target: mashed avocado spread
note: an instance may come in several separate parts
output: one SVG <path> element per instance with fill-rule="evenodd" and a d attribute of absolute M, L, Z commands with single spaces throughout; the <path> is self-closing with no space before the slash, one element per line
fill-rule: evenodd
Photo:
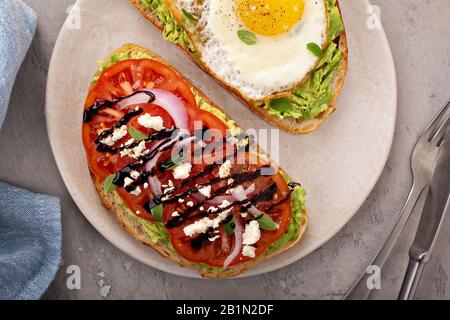
<path fill-rule="evenodd" d="M 288 117 L 290 117 L 301 120 L 308 120 L 316 117 L 328 108 L 328 103 L 334 98 L 334 93 L 331 87 L 332 80 L 335 73 L 341 66 L 342 51 L 338 47 L 333 41 L 340 35 L 344 28 L 339 11 L 336 4 L 336 0 L 326 0 L 328 9 L 329 19 L 328 42 L 323 56 L 313 71 L 303 83 L 293 90 L 292 94 L 288 98 L 284 98 L 284 103 L 262 102 L 255 103 L 257 106 L 265 109 L 267 113 L 282 119 Z M 196 56 L 195 49 L 185 31 L 176 21 L 162 0 L 140 0 L 143 6 L 149 9 L 159 20 L 164 25 L 163 35 L 165 39 L 183 47 L 191 52 Z"/>
<path fill-rule="evenodd" d="M 306 207 L 305 202 L 305 192 L 304 188 L 298 186 L 293 190 L 292 197 L 292 214 L 290 224 L 285 234 L 277 241 L 268 248 L 266 252 L 270 253 L 282 247 L 290 241 L 295 239 L 299 236 L 298 231 L 298 227 L 302 220 L 303 211 Z M 171 244 L 169 235 L 163 223 L 150 221 L 137 217 L 127 206 L 117 193 L 118 192 L 114 192 L 116 202 L 128 213 L 127 218 L 134 222 L 137 221 L 141 224 L 143 230 L 148 236 L 152 242 L 165 244 L 172 253 L 176 254 Z M 123 60 L 130 59 L 141 59 L 146 58 L 151 59 L 155 58 L 148 53 L 139 51 L 116 54 L 118 53 L 113 54 L 107 59 L 98 62 L 98 69 L 93 81 L 95 83 L 103 71 L 112 65 Z M 231 132 L 239 133 L 241 129 L 237 126 L 235 122 L 227 117 L 222 111 L 212 106 L 193 88 L 192 89 L 196 97 L 197 104 L 201 109 L 209 111 L 224 122 L 229 127 Z M 192 264 L 198 266 L 203 269 L 207 269 L 213 271 L 220 271 L 222 268 L 213 267 L 203 264 Z M 291 178 L 283 171 L 280 171 L 287 183 L 292 182 Z"/>

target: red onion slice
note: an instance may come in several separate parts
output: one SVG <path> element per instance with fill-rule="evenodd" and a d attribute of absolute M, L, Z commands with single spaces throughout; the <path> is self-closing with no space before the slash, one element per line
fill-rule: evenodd
<path fill-rule="evenodd" d="M 208 204 L 215 206 L 222 204 L 225 201 L 227 201 L 231 203 L 233 201 L 233 197 L 230 195 L 226 195 L 222 196 L 217 196 L 212 199 L 207 201 L 207 205 Z"/>
<path fill-rule="evenodd" d="M 160 198 L 162 194 L 161 182 L 159 180 L 156 176 L 150 176 L 148 179 L 149 185 L 155 197 L 156 198 Z"/>
<path fill-rule="evenodd" d="M 205 200 L 205 197 L 201 194 L 198 192 L 194 193 L 191 194 L 191 195 L 193 199 L 199 202 L 201 202 Z"/>
<path fill-rule="evenodd" d="M 140 91 L 144 91 L 154 93 L 155 99 L 152 103 L 153 103 L 161 107 L 168 112 L 174 121 L 177 128 L 188 131 L 189 129 L 189 117 L 185 107 L 182 101 L 175 95 L 171 92 L 166 90 L 158 89 L 146 89 Z M 149 102 L 149 96 L 145 92 L 141 92 L 121 101 L 117 104 L 117 108 L 120 110 L 132 105 L 140 104 Z"/>
<path fill-rule="evenodd" d="M 132 96 L 125 99 L 124 99 L 116 104 L 116 107 L 120 110 L 127 108 L 128 106 L 141 104 L 150 102 L 150 96 L 145 93 L 146 92 L 142 92 L 132 95 Z"/>
<path fill-rule="evenodd" d="M 237 201 L 237 202 L 241 202 L 246 200 L 248 199 L 244 189 L 241 185 L 233 189 L 232 194 L 233 199 Z"/>
<path fill-rule="evenodd" d="M 156 176 L 150 176 L 148 180 L 150 186 L 155 197 L 158 198 L 162 196 L 161 182 L 159 180 Z M 158 152 L 151 160 L 146 163 L 145 168 L 149 172 L 155 167 L 159 159 L 163 152 Z M 180 132 L 173 137 L 170 141 L 161 145 L 156 145 L 152 148 L 150 152 L 151 152 L 157 148 L 162 149 L 168 146 L 181 137 L 182 134 Z M 179 148 L 193 141 L 196 137 L 191 137 L 178 142 L 174 145 L 174 149 Z"/>
<path fill-rule="evenodd" d="M 255 191 L 256 187 L 254 183 L 251 185 L 244 191 L 246 196 L 245 196 L 244 200 L 238 200 L 232 195 L 217 196 L 207 202 L 208 204 L 215 205 L 219 205 L 223 203 L 224 201 L 233 202 L 234 200 L 239 201 L 243 201 L 247 199 L 249 195 Z M 243 192 L 241 191 L 243 190 L 239 190 L 239 193 Z M 240 195 L 241 197 L 244 195 Z M 243 187 L 241 186 L 240 186 L 241 188 Z"/>
<path fill-rule="evenodd" d="M 248 212 L 254 216 L 256 218 L 257 218 L 263 215 L 264 213 L 262 212 L 253 205 L 254 206 L 251 206 L 248 210 Z"/>
<path fill-rule="evenodd" d="M 241 252 L 243 244 L 243 230 L 242 225 L 240 221 L 240 219 L 236 219 L 235 229 L 234 230 L 235 242 L 233 250 L 229 256 L 228 256 L 224 262 L 224 267 L 228 267 L 239 255 Z"/>

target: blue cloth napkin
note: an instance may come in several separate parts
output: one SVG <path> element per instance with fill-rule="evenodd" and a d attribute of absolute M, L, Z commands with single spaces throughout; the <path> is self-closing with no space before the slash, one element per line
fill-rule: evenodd
<path fill-rule="evenodd" d="M 39 299 L 48 287 L 55 275 L 61 259 L 61 219 L 59 199 L 51 197 L 32 193 L 0 182 L 0 299 Z M 36 13 L 20 0 L 0 0 L 0 128 L 3 123 L 9 102 L 11 92 L 17 73 L 30 46 L 36 27 Z"/>
<path fill-rule="evenodd" d="M 3 123 L 8 105 L 12 88 L 18 71 L 29 48 L 36 28 L 36 16 L 35 12 L 20 0 L 1 0 L 0 3 L 0 91 L 0 128 Z"/>
<path fill-rule="evenodd" d="M 58 198 L 32 193 L 0 182 L 0 299 L 39 299 L 52 281 L 58 268 L 61 257 L 61 236 L 60 207 Z"/>

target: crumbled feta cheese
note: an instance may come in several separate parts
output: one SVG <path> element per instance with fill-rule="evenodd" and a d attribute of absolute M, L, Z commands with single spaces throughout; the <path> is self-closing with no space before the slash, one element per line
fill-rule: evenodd
<path fill-rule="evenodd" d="M 242 251 L 243 256 L 251 258 L 255 258 L 256 254 L 255 251 L 255 247 L 250 246 L 248 245 L 244 245 Z"/>
<path fill-rule="evenodd" d="M 188 203 L 187 201 L 187 206 L 189 207 L 193 207 L 194 205 L 193 201 L 189 201 Z"/>
<path fill-rule="evenodd" d="M 128 177 L 125 177 L 124 182 L 124 187 L 126 187 L 130 185 L 134 182 L 134 180 Z"/>
<path fill-rule="evenodd" d="M 111 147 L 112 146 L 118 141 L 120 140 L 127 135 L 128 131 L 128 129 L 126 125 L 123 125 L 119 128 L 114 129 L 113 133 L 104 138 L 105 139 L 100 140 L 100 143 L 104 144 Z"/>
<path fill-rule="evenodd" d="M 220 203 L 219 208 L 223 209 L 224 208 L 229 207 L 227 206 L 231 205 L 231 202 L 227 201 L 228 200 L 223 200 L 221 204 Z"/>
<path fill-rule="evenodd" d="M 218 211 L 218 208 L 212 206 L 208 208 L 207 211 L 208 212 L 212 212 L 213 213 Z"/>
<path fill-rule="evenodd" d="M 201 188 L 198 190 L 204 197 L 209 198 L 211 195 L 211 190 L 212 188 L 210 184 L 209 186 L 208 186 Z"/>
<path fill-rule="evenodd" d="M 141 188 L 138 186 L 139 187 L 135 187 L 137 188 L 129 193 L 132 195 L 139 196 L 142 192 Z"/>
<path fill-rule="evenodd" d="M 219 171 L 219 177 L 222 179 L 224 179 L 230 176 L 231 174 L 231 161 L 229 160 L 227 160 L 220 166 Z"/>
<path fill-rule="evenodd" d="M 128 131 L 128 129 L 126 125 L 123 125 L 119 128 L 114 130 L 112 134 L 112 138 L 114 142 L 118 141 L 127 135 Z"/>
<path fill-rule="evenodd" d="M 161 131 L 164 127 L 163 123 L 163 119 L 159 116 L 151 116 L 151 115 L 147 113 L 143 115 L 141 115 L 138 119 L 138 123 L 142 126 L 149 129 L 153 129 L 157 131 Z"/>
<path fill-rule="evenodd" d="M 247 218 L 248 216 L 248 212 L 242 212 L 241 215 L 242 218 Z"/>
<path fill-rule="evenodd" d="M 254 220 L 252 221 L 246 225 L 245 230 L 243 234 L 243 244 L 246 245 L 251 245 L 255 244 L 259 240 L 261 235 L 258 221 Z"/>
<path fill-rule="evenodd" d="M 140 173 L 138 171 L 134 170 L 130 172 L 130 174 L 131 178 L 135 180 L 139 178 L 140 177 Z"/>
<path fill-rule="evenodd" d="M 199 209 L 200 211 L 204 211 L 205 210 L 203 206 L 202 205 Z"/>
<path fill-rule="evenodd" d="M 178 211 L 174 211 L 171 216 L 173 217 L 177 217 L 180 216 L 179 212 Z"/>
<path fill-rule="evenodd" d="M 220 235 L 216 235 L 216 236 L 211 237 L 208 239 L 210 242 L 214 242 L 216 240 L 220 238 Z"/>
<path fill-rule="evenodd" d="M 179 204 L 184 203 L 185 200 L 181 198 L 178 199 L 178 203 L 181 203 Z"/>
<path fill-rule="evenodd" d="M 146 143 L 145 141 L 141 141 L 137 146 L 133 148 L 133 155 L 132 157 L 136 159 L 140 158 L 141 156 L 145 154 L 145 152 L 146 152 L 150 151 L 146 149 Z"/>
<path fill-rule="evenodd" d="M 129 146 L 135 142 L 136 140 L 133 138 L 129 139 L 129 140 L 125 142 L 124 146 Z"/>
<path fill-rule="evenodd" d="M 185 235 L 191 237 L 195 234 L 200 233 L 206 233 L 210 228 L 214 229 L 218 228 L 221 222 L 225 220 L 230 212 L 231 212 L 232 208 L 221 213 L 214 219 L 210 219 L 206 217 L 187 226 L 183 229 Z"/>
<path fill-rule="evenodd" d="M 192 168 L 192 164 L 188 163 L 184 163 L 179 165 L 174 168 L 173 173 L 174 178 L 178 180 L 187 179 L 189 176 L 190 172 Z"/>
<path fill-rule="evenodd" d="M 149 185 L 147 182 L 143 184 L 144 189 L 148 189 Z"/>
<path fill-rule="evenodd" d="M 235 180 L 231 178 L 229 179 L 228 179 L 227 183 L 229 184 L 227 185 L 232 185 L 235 181 Z"/>
<path fill-rule="evenodd" d="M 127 149 L 120 151 L 120 156 L 123 157 L 128 156 L 135 159 L 138 159 L 144 155 L 148 154 L 151 151 L 146 148 L 146 143 L 145 141 L 141 141 L 138 145 L 131 149 Z"/>
<path fill-rule="evenodd" d="M 165 195 L 173 191 L 174 190 L 176 189 L 173 187 L 167 187 L 163 190 L 163 194 Z"/>
<path fill-rule="evenodd" d="M 141 213 L 142 212 L 138 210 L 137 212 L 136 210 L 136 215 L 140 215 Z"/>

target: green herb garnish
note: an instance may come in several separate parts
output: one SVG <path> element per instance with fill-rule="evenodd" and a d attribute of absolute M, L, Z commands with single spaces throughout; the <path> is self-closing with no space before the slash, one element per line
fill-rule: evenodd
<path fill-rule="evenodd" d="M 114 184 L 113 183 L 114 178 L 115 180 L 116 174 L 111 174 L 105 179 L 103 184 L 103 188 L 106 193 L 109 193 L 115 191 L 117 188 L 118 187 Z"/>
<path fill-rule="evenodd" d="M 131 126 L 129 127 L 128 128 L 128 132 L 132 138 L 133 138 L 138 141 L 142 141 L 148 139 L 148 135 L 147 135 Z"/>
<path fill-rule="evenodd" d="M 249 45 L 253 45 L 257 43 L 257 38 L 255 34 L 249 31 L 245 30 L 239 30 L 237 33 L 239 38 L 246 44 Z"/>
<path fill-rule="evenodd" d="M 160 204 L 152 209 L 151 210 L 152 216 L 157 220 L 155 221 L 162 222 L 163 218 L 163 204 Z"/>
<path fill-rule="evenodd" d="M 278 225 L 274 222 L 272 218 L 266 214 L 264 214 L 257 218 L 257 220 L 261 229 L 268 231 L 274 231 L 278 229 Z"/>
<path fill-rule="evenodd" d="M 229 221 L 224 224 L 224 229 L 227 235 L 230 236 L 233 234 L 236 226 L 236 218 L 233 216 Z"/>
<path fill-rule="evenodd" d="M 175 156 L 177 157 L 172 157 L 160 164 L 160 168 L 163 170 L 168 170 L 166 171 L 173 170 L 179 165 L 183 163 L 184 159 L 184 157 L 182 156 Z"/>
<path fill-rule="evenodd" d="M 307 44 L 307 49 L 315 55 L 316 57 L 321 58 L 323 57 L 324 53 L 321 47 L 315 43 L 312 42 Z"/>
<path fill-rule="evenodd" d="M 199 18 L 190 12 L 186 10 L 183 7 L 182 11 L 183 15 L 187 18 L 192 21 L 198 21 L 199 19 Z"/>

